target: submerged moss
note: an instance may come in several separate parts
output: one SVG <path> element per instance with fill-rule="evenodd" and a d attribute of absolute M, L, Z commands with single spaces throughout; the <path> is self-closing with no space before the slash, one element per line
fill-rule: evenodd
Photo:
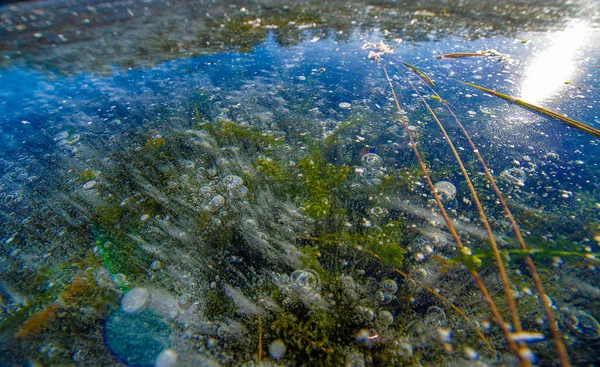
<path fill-rule="evenodd" d="M 77 181 L 82 184 L 95 179 L 97 176 L 96 172 L 90 169 L 86 169 L 79 173 L 77 177 Z"/>
<path fill-rule="evenodd" d="M 341 245 L 350 246 L 356 248 L 364 248 L 380 258 L 383 263 L 395 267 L 401 267 L 404 258 L 403 254 L 406 252 L 402 245 L 406 238 L 405 227 L 402 222 L 396 221 L 390 221 L 379 227 L 372 228 L 368 228 L 362 231 L 353 232 L 331 233 L 323 233 L 319 238 L 320 242 L 325 245 Z"/>
<path fill-rule="evenodd" d="M 233 144 L 237 146 L 256 151 L 262 151 L 269 148 L 273 148 L 282 144 L 282 141 L 271 134 L 261 133 L 255 130 L 242 126 L 231 121 L 224 120 L 220 120 L 214 123 L 202 123 L 197 125 L 198 128 L 207 132 L 217 139 L 220 146 L 227 146 Z"/>
<path fill-rule="evenodd" d="M 328 163 L 322 158 L 321 154 L 317 151 L 301 160 L 298 164 L 299 171 L 298 178 L 302 181 L 304 185 L 303 189 L 304 199 L 301 199 L 301 208 L 307 215 L 315 219 L 323 219 L 332 212 L 334 203 L 336 199 L 334 196 L 343 186 L 349 171 L 349 167 L 345 166 L 338 166 Z"/>
<path fill-rule="evenodd" d="M 98 224 L 92 224 L 91 229 L 94 239 L 94 241 L 104 265 L 111 275 L 116 284 L 124 291 L 129 290 L 130 284 L 128 281 L 145 270 L 144 266 L 138 265 L 142 260 L 139 255 L 141 255 L 134 244 L 123 238 L 116 239 L 108 235 Z"/>

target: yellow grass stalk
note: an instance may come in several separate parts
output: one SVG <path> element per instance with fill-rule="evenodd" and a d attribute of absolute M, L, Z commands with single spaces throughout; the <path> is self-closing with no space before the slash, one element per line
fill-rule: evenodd
<path fill-rule="evenodd" d="M 571 366 L 564 342 L 557 326 L 556 321 L 550 303 L 536 269 L 526 244 L 522 236 L 517 223 L 508 206 L 505 199 L 488 167 L 468 133 L 458 118 L 450 107 L 433 88 L 429 88 L 434 95 L 441 101 L 449 112 L 463 133 L 481 165 L 492 188 L 500 202 L 506 217 L 509 221 L 516 238 L 523 252 L 526 253 L 525 259 L 530 274 L 533 279 L 536 290 L 539 295 L 542 305 L 553 340 L 556 349 L 562 366 L 566 367 Z M 484 91 L 488 93 L 496 95 L 494 91 L 469 83 L 465 83 L 471 86 Z M 505 99 L 511 97 L 498 93 Z M 427 85 L 426 81 L 422 81 Z"/>
<path fill-rule="evenodd" d="M 473 88 L 478 89 L 487 93 L 506 100 L 516 104 L 527 109 L 563 122 L 569 125 L 594 136 L 600 139 L 600 130 L 555 112 L 540 106 L 535 105 L 514 97 L 486 88 L 477 85 L 472 83 L 461 81 L 465 84 Z"/>
<path fill-rule="evenodd" d="M 445 209 L 430 177 L 427 169 L 421 157 L 415 141 L 409 128 L 406 119 L 402 113 L 402 109 L 399 102 L 391 79 L 390 78 L 385 65 L 381 65 L 390 88 L 397 110 L 400 114 L 400 119 L 406 134 L 410 140 L 411 146 L 437 205 L 453 239 L 461 251 L 468 250 L 463 244 L 450 219 Z M 474 279 L 483 296 L 485 301 L 493 315 L 495 320 L 502 331 L 504 335 L 510 350 L 514 354 L 518 361 L 520 366 L 529 366 L 530 362 L 519 353 L 519 349 L 516 343 L 511 338 L 510 332 L 480 276 L 475 268 L 470 267 L 469 271 Z"/>

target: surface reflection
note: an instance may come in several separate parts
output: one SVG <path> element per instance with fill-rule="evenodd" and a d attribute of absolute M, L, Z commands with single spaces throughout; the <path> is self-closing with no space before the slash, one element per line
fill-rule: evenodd
<path fill-rule="evenodd" d="M 592 31 L 590 25 L 584 22 L 575 21 L 571 23 L 564 31 L 556 33 L 549 34 L 550 41 L 549 46 L 530 61 L 524 72 L 524 78 L 521 90 L 521 98 L 531 103 L 538 103 L 550 97 L 558 91 L 566 82 L 570 82 L 576 74 L 578 54 L 586 43 L 589 42 Z"/>

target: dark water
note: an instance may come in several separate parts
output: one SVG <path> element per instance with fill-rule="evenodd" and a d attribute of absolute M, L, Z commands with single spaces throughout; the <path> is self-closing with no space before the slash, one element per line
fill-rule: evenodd
<path fill-rule="evenodd" d="M 597 258 L 600 236 L 599 137 L 463 84 L 469 82 L 530 102 L 599 129 L 600 42 L 598 2 L 452 2 L 293 2 L 100 2 L 39 1 L 1 5 L 0 134 L 1 139 L 0 365 L 128 365 L 132 366 L 295 365 L 369 366 L 408 365 L 518 365 L 518 361 L 468 269 L 477 269 L 515 340 L 525 339 L 520 359 L 553 366 L 560 360 L 525 255 L 531 254 L 571 363 L 594 366 L 600 339 Z M 448 132 L 478 193 L 506 269 L 524 335 L 515 329 L 486 232 L 456 160 L 427 105 Z M 461 122 L 492 173 L 529 249 L 520 249 L 508 219 L 468 141 L 451 114 Z M 447 227 L 416 158 L 404 122 L 461 240 L 458 244 Z M 382 41 L 394 49 L 376 62 L 365 45 Z M 486 56 L 437 57 L 458 52 L 481 53 Z"/>

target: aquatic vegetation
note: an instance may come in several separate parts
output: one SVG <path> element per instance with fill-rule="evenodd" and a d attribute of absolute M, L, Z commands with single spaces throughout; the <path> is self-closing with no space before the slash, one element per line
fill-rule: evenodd
<path fill-rule="evenodd" d="M 361 232 L 324 233 L 319 239 L 320 243 L 327 245 L 340 245 L 349 246 L 355 248 L 363 248 L 371 252 L 381 259 L 383 263 L 396 267 L 401 267 L 402 265 L 404 250 L 403 242 L 406 237 L 403 223 L 395 221 L 391 221 L 375 228 L 368 228 Z"/>
<path fill-rule="evenodd" d="M 34 313 L 26 320 L 20 325 L 14 337 L 18 339 L 27 339 L 40 332 L 44 326 L 53 321 L 59 308 L 57 304 L 50 304 L 41 310 Z"/>
<path fill-rule="evenodd" d="M 110 26 L 120 50 L 112 49 L 109 37 L 103 40 L 107 58 L 81 68 L 111 65 L 111 70 L 67 79 L 59 75 L 45 79 L 18 66 L 0 71 L 7 101 L 1 107 L 4 154 L 0 161 L 0 215 L 3 219 L 0 264 L 5 271 L 0 280 L 0 356 L 9 363 L 173 366 L 179 364 L 208 366 L 269 365 L 379 366 L 501 364 L 595 363 L 594 343 L 598 340 L 598 262 L 600 238 L 596 142 L 579 134 L 554 134 L 539 116 L 522 111 L 454 79 L 477 80 L 498 89 L 517 87 L 529 55 L 549 41 L 528 32 L 529 44 L 501 36 L 496 14 L 484 24 L 471 18 L 480 5 L 474 4 L 465 15 L 444 12 L 435 5 L 349 2 L 279 6 L 260 4 L 216 4 L 208 11 L 197 3 L 147 4 L 143 7 L 130 1 L 122 20 Z M 567 116 L 578 110 L 594 125 L 590 97 L 594 72 L 564 85 L 565 97 L 551 103 Z M 0 9 L 10 36 L 34 29 L 46 13 L 30 14 L 17 5 Z M 529 25 L 554 17 L 551 3 L 542 14 L 514 4 L 498 8 L 499 14 L 532 15 Z M 77 51 L 79 37 L 65 28 L 51 49 Z M 444 25 L 467 20 L 458 29 L 468 32 L 468 42 L 445 42 L 448 32 L 467 40 Z M 119 37 L 121 28 L 139 24 L 146 36 Z M 579 60 L 581 68 L 595 60 L 592 41 Z M 140 13 L 148 20 L 163 19 L 158 30 L 135 22 Z M 40 65 L 23 42 L 22 65 Z M 49 24 L 33 41 L 41 43 L 54 36 Z M 68 71 L 70 61 L 94 56 L 93 51 L 63 58 Z M 178 22 L 185 13 L 185 32 Z M 93 10 L 80 8 L 82 16 Z"/>
<path fill-rule="evenodd" d="M 95 179 L 97 175 L 97 173 L 89 169 L 86 169 L 79 174 L 77 178 L 78 182 L 85 184 L 86 183 L 91 181 Z"/>
<path fill-rule="evenodd" d="M 453 238 L 461 253 L 462 261 L 471 273 L 497 323 L 502 331 L 511 350 L 521 365 L 528 365 L 531 360 L 531 352 L 522 353 L 523 349 L 517 349 L 517 345 L 510 335 L 493 299 L 489 295 L 487 288 L 481 280 L 477 270 L 481 262 L 478 257 L 472 255 L 471 249 L 464 246 L 456 231 L 428 174 L 427 169 L 420 156 L 419 151 L 411 135 L 406 119 L 401 114 L 401 121 L 407 135 L 411 140 L 411 145 L 440 211 Z M 454 155 L 476 204 L 487 233 L 496 261 L 513 322 L 513 326 L 518 333 L 522 330 L 504 265 L 487 219 L 475 190 L 460 158 L 449 136 L 436 115 L 424 98 L 409 80 L 404 79 L 409 83 L 426 107 L 438 125 Z M 570 365 L 565 347 L 555 322 L 554 317 L 533 263 L 531 257 L 527 255 L 526 258 L 530 273 L 535 281 L 536 287 L 541 296 L 541 302 L 548 320 L 555 344 L 556 349 L 563 365 Z M 477 149 L 471 140 L 468 134 L 450 108 L 446 106 L 458 125 L 460 126 L 484 168 L 487 176 L 504 208 L 507 216 L 511 221 L 516 236 L 523 250 L 527 249 L 516 224 L 503 198 Z M 382 64 L 382 69 L 388 82 L 398 113 L 402 112 L 392 81 L 389 76 L 386 67 Z M 405 64 L 411 71 L 415 72 L 421 80 L 428 83 L 430 87 L 434 86 L 430 79 L 422 71 Z"/>
<path fill-rule="evenodd" d="M 276 147 L 280 145 L 281 141 L 275 136 L 268 134 L 264 134 L 246 127 L 237 124 L 231 121 L 220 120 L 215 123 L 198 124 L 197 128 L 205 130 L 215 137 L 220 145 L 228 145 L 237 143 L 242 144 L 243 148 L 259 151 Z"/>
<path fill-rule="evenodd" d="M 322 219 L 331 213 L 334 207 L 336 198 L 333 195 L 336 189 L 343 185 L 349 171 L 349 167 L 343 166 L 336 166 L 326 162 L 318 152 L 313 155 L 308 156 L 304 158 L 298 163 L 299 172 L 299 177 L 303 182 L 304 186 L 306 201 L 301 204 L 302 210 L 309 216 L 315 219 Z"/>
<path fill-rule="evenodd" d="M 144 148 L 148 150 L 157 150 L 163 147 L 166 143 L 165 139 L 162 136 L 158 135 L 146 140 L 146 141 L 144 145 Z"/>

